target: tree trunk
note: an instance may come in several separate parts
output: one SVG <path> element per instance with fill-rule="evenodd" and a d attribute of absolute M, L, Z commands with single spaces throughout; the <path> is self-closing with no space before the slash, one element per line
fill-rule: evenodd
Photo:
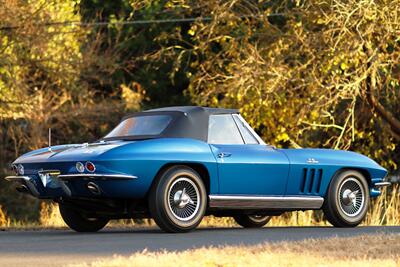
<path fill-rule="evenodd" d="M 375 96 L 377 88 L 376 78 L 377 74 L 377 69 L 373 63 L 369 63 L 368 68 L 370 69 L 370 73 L 366 80 L 366 96 L 367 100 L 373 111 L 377 113 L 383 120 L 389 124 L 391 130 L 393 135 L 396 139 L 400 140 L 400 120 L 394 116 L 392 112 L 386 109 L 379 101 Z M 368 54 L 372 56 L 371 50 L 368 50 Z"/>

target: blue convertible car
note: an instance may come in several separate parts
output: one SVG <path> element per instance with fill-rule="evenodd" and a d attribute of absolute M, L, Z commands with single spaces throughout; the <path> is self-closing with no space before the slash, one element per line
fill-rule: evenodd
<path fill-rule="evenodd" d="M 243 227 L 260 227 L 266 224 L 271 216 L 279 215 L 286 211 L 322 209 L 330 223 L 339 227 L 350 227 L 358 225 L 366 215 L 370 198 L 380 195 L 379 188 L 389 183 L 383 181 L 387 171 L 372 160 L 362 155 L 352 152 L 322 149 L 278 149 L 265 143 L 246 122 L 235 109 L 221 109 L 189 106 L 154 109 L 126 116 L 109 134 L 95 143 L 52 146 L 27 153 L 18 158 L 12 165 L 17 175 L 5 178 L 18 183 L 18 191 L 28 193 L 39 198 L 52 199 L 59 204 L 60 213 L 68 226 L 77 231 L 97 231 L 103 228 L 110 219 L 127 218 L 152 218 L 166 232 L 184 232 L 194 229 L 201 221 L 204 215 L 231 216 Z"/>

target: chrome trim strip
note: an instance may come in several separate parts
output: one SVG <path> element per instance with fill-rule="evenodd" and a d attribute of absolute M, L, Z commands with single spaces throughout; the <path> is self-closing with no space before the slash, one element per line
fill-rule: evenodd
<path fill-rule="evenodd" d="M 128 180 L 135 179 L 139 178 L 137 176 L 121 174 L 66 174 L 64 175 L 60 175 L 57 177 L 61 180 L 67 180 L 77 178 L 95 179 L 110 180 Z"/>
<path fill-rule="evenodd" d="M 209 204 L 210 208 L 229 209 L 319 209 L 323 206 L 324 198 L 317 196 L 287 196 L 283 197 L 279 196 L 255 196 L 233 195 L 209 195 Z"/>
<path fill-rule="evenodd" d="M 391 184 L 391 182 L 377 182 L 379 183 L 375 183 L 373 186 L 377 188 L 388 186 L 392 185 Z"/>

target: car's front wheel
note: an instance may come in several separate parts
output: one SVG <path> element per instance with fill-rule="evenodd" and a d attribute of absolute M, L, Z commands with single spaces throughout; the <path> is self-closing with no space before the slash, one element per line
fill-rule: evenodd
<path fill-rule="evenodd" d="M 106 226 L 109 220 L 105 218 L 93 218 L 87 217 L 83 214 L 74 209 L 69 206 L 59 203 L 59 209 L 60 213 L 65 223 L 72 229 L 78 232 L 96 232 L 100 230 Z"/>
<path fill-rule="evenodd" d="M 198 173 L 189 167 L 183 166 L 173 166 L 162 173 L 156 180 L 152 187 L 149 197 L 149 207 L 151 215 L 160 228 L 167 232 L 187 232 L 197 227 L 201 221 L 204 215 L 206 209 L 207 199 L 206 189 L 202 180 Z"/>
<path fill-rule="evenodd" d="M 331 224 L 337 227 L 354 227 L 361 223 L 365 217 L 368 209 L 369 199 L 369 191 L 368 184 L 364 176 L 360 172 L 351 170 L 341 172 L 332 179 L 325 199 L 323 208 L 325 216 Z"/>
<path fill-rule="evenodd" d="M 271 217 L 272 216 L 256 215 L 248 215 L 242 214 L 244 215 L 238 215 L 234 217 L 234 220 L 240 225 L 245 228 L 258 228 L 262 227 L 268 223 L 270 221 Z"/>

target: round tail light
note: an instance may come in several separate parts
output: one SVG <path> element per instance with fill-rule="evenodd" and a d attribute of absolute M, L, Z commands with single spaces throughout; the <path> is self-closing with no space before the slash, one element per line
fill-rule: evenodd
<path fill-rule="evenodd" d="M 84 165 L 82 164 L 84 163 L 78 162 L 76 164 L 76 168 L 78 172 L 83 173 L 85 169 Z"/>
<path fill-rule="evenodd" d="M 90 172 L 94 172 L 96 168 L 95 169 L 95 165 L 91 162 L 86 162 L 85 166 L 88 171 Z"/>

